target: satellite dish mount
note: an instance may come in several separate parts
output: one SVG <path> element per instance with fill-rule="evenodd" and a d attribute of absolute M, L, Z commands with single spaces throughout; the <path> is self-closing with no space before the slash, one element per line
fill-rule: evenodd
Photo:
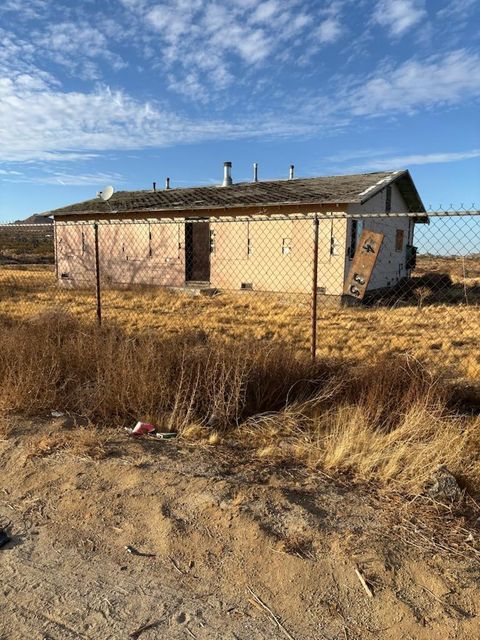
<path fill-rule="evenodd" d="M 106 202 L 110 210 L 112 211 L 112 207 L 108 201 L 112 196 L 114 192 L 114 187 L 110 185 L 105 187 L 102 191 L 97 192 L 97 196 L 105 202 Z"/>
<path fill-rule="evenodd" d="M 104 201 L 108 201 L 112 196 L 114 192 L 114 190 L 113 186 L 107 186 L 101 191 L 97 192 L 97 197 L 99 197 Z"/>

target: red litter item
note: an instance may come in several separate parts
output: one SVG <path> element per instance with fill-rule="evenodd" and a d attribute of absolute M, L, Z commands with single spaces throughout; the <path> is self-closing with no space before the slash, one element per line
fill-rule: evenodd
<path fill-rule="evenodd" d="M 134 428 L 131 433 L 131 435 L 135 436 L 139 436 L 145 434 L 151 433 L 151 432 L 155 431 L 155 427 L 152 424 L 148 423 L 141 422 L 137 422 L 136 426 Z"/>

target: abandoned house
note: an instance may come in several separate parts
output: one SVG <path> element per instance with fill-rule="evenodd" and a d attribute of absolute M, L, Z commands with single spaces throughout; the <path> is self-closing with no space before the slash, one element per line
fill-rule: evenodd
<path fill-rule="evenodd" d="M 408 170 L 298 179 L 293 177 L 293 165 L 288 180 L 259 181 L 255 164 L 253 182 L 233 183 L 230 163 L 225 163 L 223 185 L 171 189 L 168 178 L 165 188 L 146 191 L 117 192 L 107 201 L 98 198 L 52 211 L 55 222 L 55 243 L 57 276 L 62 286 L 87 286 L 95 276 L 96 245 L 98 249 L 98 268 L 104 282 L 122 286 L 138 284 L 172 287 L 203 287 L 220 290 L 243 290 L 293 292 L 311 292 L 313 256 L 317 255 L 317 284 L 320 295 L 340 297 L 363 229 L 382 234 L 383 240 L 368 285 L 368 291 L 385 289 L 410 276 L 415 257 L 414 238 L 415 224 L 428 221 L 424 207 Z M 416 212 L 418 216 L 390 217 L 389 212 Z M 318 219 L 315 240 L 312 220 L 316 215 Z"/>

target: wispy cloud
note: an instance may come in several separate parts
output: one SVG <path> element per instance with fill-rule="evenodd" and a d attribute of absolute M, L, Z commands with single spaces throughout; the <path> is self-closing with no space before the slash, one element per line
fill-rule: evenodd
<path fill-rule="evenodd" d="M 108 150 L 123 149 L 140 149 L 206 141 L 282 137 L 312 136 L 344 126 L 356 119 L 413 113 L 418 110 L 446 105 L 450 106 L 480 98 L 480 55 L 463 49 L 440 56 L 408 61 L 394 69 L 383 67 L 368 77 L 359 77 L 349 86 L 331 86 L 329 95 L 323 88 L 321 96 L 309 94 L 282 100 L 277 106 L 273 103 L 269 110 L 260 112 L 253 118 L 239 116 L 226 119 L 209 115 L 192 117 L 157 102 L 142 101 L 123 91 L 114 91 L 102 85 L 90 92 L 64 91 L 53 78 L 30 69 L 30 73 L 11 72 L 7 77 L 0 77 L 0 120 L 3 130 L 0 139 L 0 161 L 75 160 Z M 346 84 L 340 77 L 339 84 Z"/>
<path fill-rule="evenodd" d="M 432 56 L 426 59 L 411 59 L 396 67 L 387 66 L 366 78 L 362 78 L 357 87 L 347 89 L 344 98 L 351 113 L 356 116 L 380 116 L 390 113 L 412 113 L 417 110 L 438 106 L 459 104 L 480 96 L 480 54 L 462 48 L 445 54 Z"/>
<path fill-rule="evenodd" d="M 449 19 L 453 18 L 456 19 L 467 20 L 471 12 L 478 4 L 478 0 L 449 0 L 446 5 L 437 12 L 437 17 L 444 19 Z"/>
<path fill-rule="evenodd" d="M 0 121 L 4 130 L 0 139 L 0 161 L 68 161 L 93 156 L 97 152 L 118 149 L 140 149 L 211 140 L 222 140 L 259 137 L 304 135 L 311 132 L 311 122 L 307 119 L 298 119 L 293 123 L 287 116 L 271 113 L 260 120 L 240 120 L 235 122 L 218 119 L 194 119 L 168 109 L 156 103 L 142 102 L 124 92 L 111 90 L 107 87 L 100 87 L 91 93 L 62 91 L 58 86 L 49 84 L 48 80 L 40 80 L 27 74 L 21 74 L 16 77 L 0 78 Z"/>
<path fill-rule="evenodd" d="M 356 163 L 348 165 L 348 171 L 372 170 L 384 170 L 404 168 L 411 166 L 450 163 L 480 158 L 480 149 L 471 150 L 456 152 L 443 152 L 418 154 L 393 155 L 382 157 L 375 156 L 363 159 Z"/>
<path fill-rule="evenodd" d="M 218 0 L 169 0 L 151 5 L 139 4 L 132 0 L 123 0 L 123 4 L 131 9 L 137 19 L 141 19 L 150 54 L 157 64 L 167 71 L 171 89 L 189 97 L 206 101 L 255 70 L 270 68 L 275 70 L 278 61 L 298 57 L 307 50 L 314 52 L 320 43 L 327 44 L 338 40 L 343 31 L 338 10 L 332 15 L 324 16 L 324 7 L 307 7 L 299 0 L 292 0 L 288 3 L 277 0 L 249 1 L 232 0 L 229 4 Z"/>
<path fill-rule="evenodd" d="M 118 54 L 111 51 L 107 37 L 102 32 L 99 25 L 92 26 L 82 20 L 76 22 L 57 22 L 47 25 L 44 29 L 34 31 L 31 35 L 32 40 L 35 44 L 35 53 L 50 59 L 63 66 L 72 74 L 78 74 L 87 79 L 95 80 L 101 78 L 101 71 L 98 64 L 99 59 L 105 61 L 113 68 L 118 71 L 127 65 Z"/>
<path fill-rule="evenodd" d="M 35 176 L 25 180 L 31 183 L 70 186 L 102 186 L 106 184 L 111 183 L 118 185 L 125 181 L 124 175 L 117 173 L 95 173 L 91 174 L 69 173 L 58 172 L 43 176 Z"/>
<path fill-rule="evenodd" d="M 318 27 L 316 31 L 316 35 L 321 43 L 330 44 L 336 42 L 343 33 L 343 29 L 340 21 L 338 16 L 333 17 L 329 17 L 322 21 Z"/>
<path fill-rule="evenodd" d="M 416 25 L 426 17 L 427 13 L 425 9 L 425 0 L 379 0 L 375 8 L 373 15 L 373 20 L 380 25 L 387 28 L 392 36 L 397 37 L 402 35 Z"/>
<path fill-rule="evenodd" d="M 0 175 L 5 176 L 19 176 L 23 175 L 22 172 L 17 171 L 13 170 L 9 170 L 1 169 L 0 167 Z"/>

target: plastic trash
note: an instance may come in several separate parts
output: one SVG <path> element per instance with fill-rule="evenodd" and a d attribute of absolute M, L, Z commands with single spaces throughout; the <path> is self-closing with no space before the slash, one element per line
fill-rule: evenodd
<path fill-rule="evenodd" d="M 155 426 L 149 423 L 137 422 L 134 428 L 125 428 L 128 434 L 135 437 L 139 437 L 145 435 L 152 436 L 162 440 L 168 440 L 177 437 L 177 432 L 157 432 Z"/>
<path fill-rule="evenodd" d="M 129 434 L 133 436 L 139 436 L 150 433 L 155 432 L 155 428 L 152 424 L 148 423 L 140 422 L 139 420 L 133 429 L 126 429 Z"/>
<path fill-rule="evenodd" d="M 51 416 L 57 418 L 63 417 L 64 415 L 64 413 L 60 411 L 54 410 L 51 411 Z"/>
<path fill-rule="evenodd" d="M 144 557 L 156 557 L 156 554 L 142 552 L 138 550 L 134 547 L 130 545 L 125 546 L 125 548 L 128 554 L 129 553 L 133 555 Z"/>

